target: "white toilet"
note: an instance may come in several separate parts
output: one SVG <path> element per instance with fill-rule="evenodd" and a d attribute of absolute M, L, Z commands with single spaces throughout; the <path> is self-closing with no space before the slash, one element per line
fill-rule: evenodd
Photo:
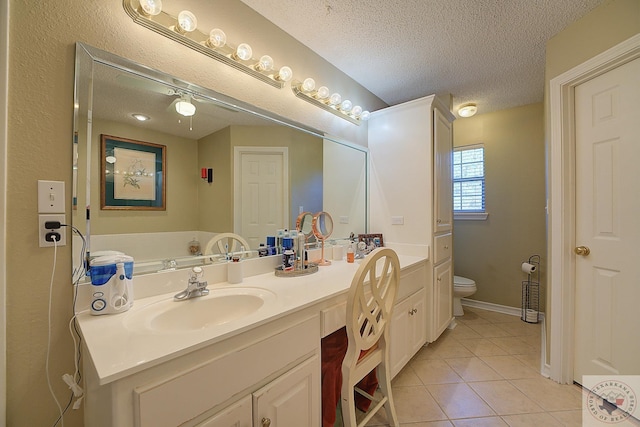
<path fill-rule="evenodd" d="M 453 301 L 453 312 L 454 316 L 463 316 L 464 314 L 463 308 L 461 302 L 461 298 L 467 297 L 473 295 L 477 290 L 475 281 L 465 277 L 459 276 L 454 276 Z"/>

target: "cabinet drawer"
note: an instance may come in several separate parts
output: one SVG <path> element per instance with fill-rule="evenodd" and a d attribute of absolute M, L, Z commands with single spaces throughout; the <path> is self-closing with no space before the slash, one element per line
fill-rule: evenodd
<path fill-rule="evenodd" d="M 434 265 L 439 263 L 452 256 L 452 233 L 442 235 L 434 237 L 434 247 L 435 245 L 434 254 Z"/>

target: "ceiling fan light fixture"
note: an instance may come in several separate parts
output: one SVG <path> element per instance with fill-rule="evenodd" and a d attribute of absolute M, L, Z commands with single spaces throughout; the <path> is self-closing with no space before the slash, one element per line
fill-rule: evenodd
<path fill-rule="evenodd" d="M 196 111 L 196 107 L 190 101 L 187 97 L 183 97 L 182 99 L 175 104 L 176 112 L 181 115 L 186 117 L 190 117 L 194 115 Z"/>
<path fill-rule="evenodd" d="M 477 112 L 477 105 L 474 103 L 467 103 L 469 104 L 462 105 L 458 110 L 458 115 L 461 117 L 465 118 L 470 117 L 476 114 Z"/>

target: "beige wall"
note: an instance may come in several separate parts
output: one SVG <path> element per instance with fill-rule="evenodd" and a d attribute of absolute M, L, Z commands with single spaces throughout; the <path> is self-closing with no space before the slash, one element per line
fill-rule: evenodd
<path fill-rule="evenodd" d="M 633 36 L 640 33 L 640 0 L 608 0 L 588 14 L 565 29 L 547 43 L 545 75 L 545 138 L 548 145 L 550 132 L 549 91 L 550 81 L 565 72 Z M 547 361 L 550 353 L 551 345 L 549 332 L 552 319 L 547 315 Z M 549 265 L 555 261 L 549 260 Z M 550 306 L 549 299 L 546 304 Z M 549 291 L 547 297 L 551 296 Z"/>
<path fill-rule="evenodd" d="M 121 0 L 56 1 L 10 0 L 10 45 L 7 168 L 6 299 L 7 333 L 7 426 L 44 426 L 54 424 L 58 411 L 48 391 L 45 374 L 48 322 L 47 310 L 53 250 L 38 247 L 36 183 L 38 179 L 66 181 L 67 207 L 71 207 L 71 148 L 75 41 L 81 41 L 260 107 L 301 123 L 365 145 L 367 132 L 366 126 L 356 126 L 295 97 L 288 86 L 281 91 L 136 25 L 124 12 Z M 219 2 L 218 17 L 241 39 L 244 35 L 258 53 L 270 53 L 280 64 L 289 64 L 298 77 L 313 74 L 316 79 L 345 94 L 371 111 L 384 107 L 384 103 L 332 66 L 236 0 L 213 0 Z M 67 327 L 72 309 L 71 264 L 71 248 L 67 246 L 59 249 L 52 293 L 52 341 L 50 367 L 52 386 L 62 404 L 67 404 L 68 388 L 60 379 L 62 375 L 73 371 L 72 343 Z M 70 411 L 65 418 L 66 427 L 82 426 L 83 410 Z"/>
<path fill-rule="evenodd" d="M 541 255 L 544 268 L 546 247 L 545 210 L 545 171 L 543 126 L 543 105 L 539 103 L 475 116 L 454 121 L 454 147 L 483 143 L 485 150 L 485 173 L 486 209 L 489 214 L 487 221 L 467 220 L 456 220 L 454 224 L 454 266 L 456 275 L 468 277 L 476 281 L 478 290 L 471 298 L 476 300 L 514 307 L 521 307 L 521 282 L 527 278 L 520 268 L 522 262 L 534 254 Z"/>

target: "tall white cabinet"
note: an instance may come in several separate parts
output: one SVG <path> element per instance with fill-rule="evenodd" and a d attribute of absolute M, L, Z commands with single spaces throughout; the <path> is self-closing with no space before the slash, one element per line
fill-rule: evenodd
<path fill-rule="evenodd" d="M 453 288 L 452 234 L 453 230 L 452 195 L 452 124 L 454 117 L 445 102 L 432 95 L 374 112 L 368 123 L 369 134 L 368 139 L 371 163 L 370 192 L 370 233 L 383 233 L 385 243 L 400 248 L 407 253 L 419 255 L 429 254 L 428 273 L 424 285 L 424 294 L 426 340 L 433 343 L 453 320 L 452 302 Z M 418 298 L 422 297 L 416 294 L 406 298 Z"/>

